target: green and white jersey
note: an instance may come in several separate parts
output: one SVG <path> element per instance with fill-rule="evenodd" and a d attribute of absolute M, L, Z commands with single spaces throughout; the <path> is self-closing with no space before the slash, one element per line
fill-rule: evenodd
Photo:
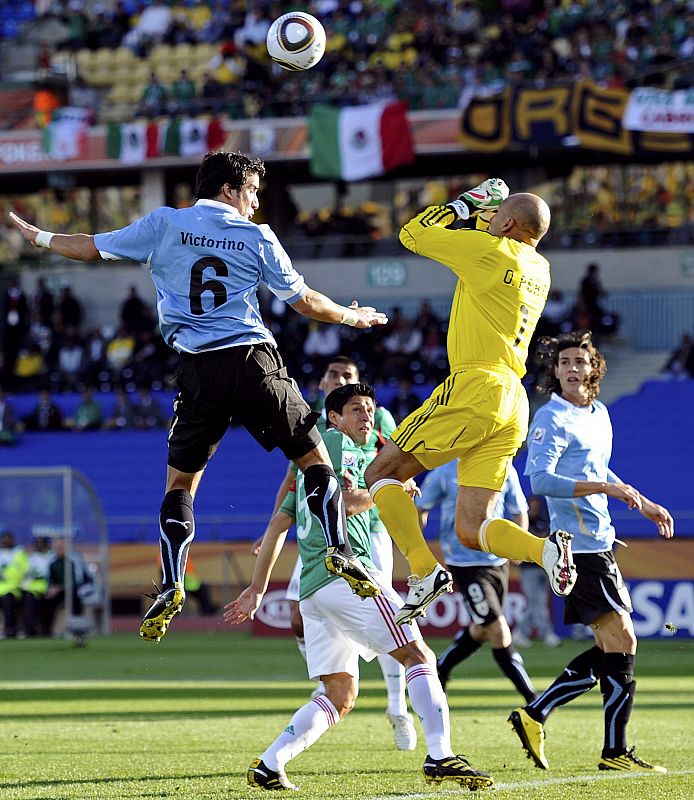
<path fill-rule="evenodd" d="M 396 423 L 391 413 L 384 406 L 377 406 L 375 411 L 374 430 L 369 442 L 365 445 L 365 449 L 369 455 L 368 464 L 373 460 L 378 452 L 387 441 L 391 438 L 392 434 L 396 427 Z M 378 513 L 378 509 L 374 506 L 369 512 L 370 518 L 370 532 L 380 534 L 380 533 L 387 534 L 387 530 Z"/>
<path fill-rule="evenodd" d="M 300 581 L 300 599 L 305 599 L 338 578 L 327 571 L 324 563 L 326 542 L 322 527 L 310 512 L 306 499 L 303 473 L 299 472 L 295 485 L 287 495 L 279 510 L 295 518 L 298 549 L 303 564 Z M 364 471 L 372 459 L 366 449 L 359 446 L 350 438 L 332 427 L 322 435 L 329 453 L 333 467 L 340 481 L 341 488 L 345 489 L 345 476 L 348 476 L 351 486 L 365 490 Z M 354 553 L 369 570 L 376 570 L 371 558 L 371 549 L 369 533 L 369 510 L 348 517 L 347 531 Z"/>

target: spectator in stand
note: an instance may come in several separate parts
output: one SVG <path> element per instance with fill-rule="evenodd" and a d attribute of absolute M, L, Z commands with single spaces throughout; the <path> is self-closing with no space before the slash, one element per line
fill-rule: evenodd
<path fill-rule="evenodd" d="M 39 278 L 37 282 L 35 292 L 32 301 L 32 310 L 34 319 L 38 320 L 45 327 L 52 329 L 53 324 L 54 304 L 53 294 L 47 286 L 44 278 Z"/>
<path fill-rule="evenodd" d="M 674 349 L 662 370 L 662 372 L 668 373 L 675 378 L 683 380 L 693 378 L 694 376 L 694 344 L 690 335 L 686 333 L 683 334 L 679 345 Z"/>
<path fill-rule="evenodd" d="M 164 378 L 164 370 L 166 353 L 162 352 L 161 340 L 152 329 L 142 330 L 136 341 L 136 347 L 130 364 L 133 374 L 134 383 L 160 389 Z"/>
<path fill-rule="evenodd" d="M 143 56 L 153 44 L 163 41 L 173 22 L 173 15 L 171 9 L 161 0 L 153 0 L 152 4 L 145 8 L 139 16 L 137 23 L 124 37 L 122 44 L 132 49 L 139 56 Z"/>
<path fill-rule="evenodd" d="M 421 400 L 412 390 L 412 385 L 409 378 L 401 378 L 398 384 L 398 391 L 389 406 L 395 420 L 399 423 L 406 417 L 420 406 Z"/>
<path fill-rule="evenodd" d="M 106 429 L 113 430 L 130 429 L 135 427 L 134 420 L 134 410 L 126 392 L 121 388 L 117 388 L 116 393 L 115 404 L 112 412 L 110 416 L 106 421 L 104 425 Z"/>
<path fill-rule="evenodd" d="M 106 342 L 102 333 L 99 329 L 94 329 L 87 337 L 84 347 L 84 355 L 83 378 L 88 384 L 97 384 L 101 382 L 104 376 L 102 374 L 105 369 Z"/>
<path fill-rule="evenodd" d="M 545 336 L 555 336 L 570 329 L 571 324 L 570 320 L 571 312 L 571 308 L 564 296 L 563 292 L 557 289 L 550 290 L 548 299 L 536 329 L 536 337 Z"/>
<path fill-rule="evenodd" d="M 58 312 L 60 327 L 64 332 L 71 328 L 79 333 L 83 317 L 83 311 L 81 303 L 72 293 L 71 287 L 65 286 L 62 291 L 58 307 Z"/>
<path fill-rule="evenodd" d="M 170 94 L 169 111 L 174 114 L 178 113 L 185 114 L 191 114 L 196 110 L 195 101 L 197 93 L 196 85 L 190 78 L 186 69 L 181 69 L 178 79 L 172 83 Z"/>
<path fill-rule="evenodd" d="M 164 427 L 166 424 L 166 419 L 159 403 L 152 395 L 148 386 L 140 385 L 137 389 L 137 397 L 133 404 L 133 421 L 136 428 L 143 429 L 151 429 Z"/>
<path fill-rule="evenodd" d="M 64 429 L 64 415 L 60 408 L 54 403 L 48 388 L 43 387 L 38 390 L 37 404 L 34 410 L 28 415 L 23 418 L 23 422 L 24 426 L 27 431 L 55 431 Z"/>
<path fill-rule="evenodd" d="M 151 72 L 148 84 L 145 87 L 140 102 L 140 113 L 152 116 L 158 116 L 164 114 L 166 110 L 168 95 L 165 87 L 159 80 L 156 74 Z"/>
<path fill-rule="evenodd" d="M 16 417 L 14 410 L 7 397 L 1 385 L 0 388 L 0 446 L 9 446 L 15 444 L 17 440 Z"/>
<path fill-rule="evenodd" d="M 45 380 L 47 372 L 46 360 L 38 344 L 30 339 L 20 351 L 15 362 L 13 378 L 13 385 L 20 391 L 35 391 L 41 382 Z"/>
<path fill-rule="evenodd" d="M 123 303 L 120 310 L 120 317 L 123 330 L 130 334 L 136 335 L 142 331 L 143 327 L 143 320 L 145 312 L 145 304 L 138 294 L 137 287 L 133 285 L 130 288 L 128 296 Z"/>
<path fill-rule="evenodd" d="M 584 305 L 585 313 L 588 315 L 589 329 L 595 332 L 599 332 L 601 328 L 602 310 L 602 301 L 606 294 L 599 277 L 599 268 L 597 264 L 592 263 L 587 266 L 585 275 L 580 283 L 579 291 L 579 295 Z"/>
<path fill-rule="evenodd" d="M 324 359 L 339 352 L 341 348 L 340 336 L 338 326 L 312 321 L 309 324 L 309 329 L 308 334 L 304 340 L 303 349 L 304 354 L 309 360 L 319 356 Z"/>
<path fill-rule="evenodd" d="M 204 72 L 201 90 L 202 103 L 201 104 L 201 110 L 213 113 L 218 113 L 224 108 L 224 88 L 220 82 L 208 72 Z"/>
<path fill-rule="evenodd" d="M 383 340 L 383 345 L 388 355 L 388 359 L 383 369 L 383 374 L 387 377 L 407 377 L 410 373 L 409 367 L 412 356 L 419 351 L 423 341 L 422 331 L 414 327 L 412 323 L 402 312 L 400 308 L 396 307 L 393 310 L 393 318 L 391 319 L 390 332 Z"/>
<path fill-rule="evenodd" d="M 430 329 L 440 329 L 441 325 L 441 321 L 434 311 L 429 300 L 423 300 L 421 303 L 414 322 L 414 327 L 422 331 L 427 331 Z"/>
<path fill-rule="evenodd" d="M 81 401 L 76 409 L 74 417 L 66 419 L 65 427 L 78 431 L 84 431 L 97 430 L 101 427 L 103 414 L 101 405 L 95 400 L 93 387 L 85 387 L 82 392 Z"/>
<path fill-rule="evenodd" d="M 135 337 L 126 332 L 121 326 L 114 336 L 108 343 L 106 347 L 106 366 L 111 372 L 111 377 L 114 382 L 119 380 L 122 372 L 130 363 L 134 353 L 135 347 Z"/>
<path fill-rule="evenodd" d="M 62 389 L 73 391 L 82 376 L 84 364 L 84 349 L 78 338 L 74 329 L 70 327 L 66 332 L 63 342 L 58 348 L 57 358 L 58 376 L 58 380 Z"/>
<path fill-rule="evenodd" d="M 53 114 L 57 109 L 61 107 L 61 103 L 55 91 L 47 84 L 39 84 L 33 98 L 33 106 L 36 124 L 39 129 L 44 129 L 52 120 Z"/>
<path fill-rule="evenodd" d="M 0 331 L 0 340 L 4 354 L 3 376 L 6 382 L 13 373 L 15 362 L 30 326 L 30 316 L 27 298 L 21 287 L 18 275 L 13 275 L 10 279 L 8 288 L 5 293 L 2 315 L 3 325 Z"/>

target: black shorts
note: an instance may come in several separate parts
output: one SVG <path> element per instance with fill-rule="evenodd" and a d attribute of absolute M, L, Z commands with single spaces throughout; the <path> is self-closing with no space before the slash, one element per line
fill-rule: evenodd
<path fill-rule="evenodd" d="M 244 426 L 268 452 L 278 446 L 289 460 L 301 457 L 320 444 L 321 438 L 314 425 L 319 415 L 312 411 L 302 396 L 295 381 L 289 377 L 276 347 L 267 343 L 226 348 L 197 354 L 181 353 L 177 375 L 178 394 L 174 403 L 174 413 L 168 439 L 168 465 L 183 472 L 193 473 L 203 469 L 215 451 L 232 418 Z"/>
<path fill-rule="evenodd" d="M 578 574 L 574 588 L 565 600 L 564 621 L 567 624 L 581 623 L 589 626 L 597 617 L 612 611 L 632 613 L 631 599 L 612 551 L 596 553 L 577 553 L 573 554 Z"/>
<path fill-rule="evenodd" d="M 467 567 L 455 566 L 447 567 L 452 574 L 455 583 L 462 595 L 467 609 L 473 623 L 484 626 L 492 623 L 503 615 L 503 608 L 508 588 L 509 568 L 508 563 L 494 567 L 472 566 Z"/>

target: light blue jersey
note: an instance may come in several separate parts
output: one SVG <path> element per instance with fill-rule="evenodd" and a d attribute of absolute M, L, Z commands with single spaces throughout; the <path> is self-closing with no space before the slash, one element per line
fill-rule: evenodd
<path fill-rule="evenodd" d="M 258 306 L 257 291 L 260 283 L 264 283 L 278 298 L 290 304 L 299 300 L 308 291 L 303 279 L 297 272 L 273 231 L 266 225 L 258 225 L 242 217 L 235 208 L 219 201 L 203 199 L 190 208 L 180 209 L 161 207 L 123 229 L 94 235 L 94 243 L 103 258 L 139 261 L 148 265 L 157 293 L 157 308 L 162 336 L 168 345 L 179 351 L 192 353 L 265 342 L 275 343 L 273 336 L 263 323 Z"/>
<path fill-rule="evenodd" d="M 421 486 L 422 496 L 415 501 L 419 508 L 429 510 L 440 503 L 441 509 L 439 539 L 446 564 L 453 566 L 498 566 L 504 564 L 506 560 L 493 554 L 470 549 L 461 543 L 455 531 L 455 512 L 458 489 L 457 467 L 458 463 L 454 460 L 431 471 Z M 528 511 L 527 501 L 522 491 L 517 471 L 512 465 L 502 488 L 493 514 L 494 518 L 512 517 Z"/>
<path fill-rule="evenodd" d="M 594 494 L 584 497 L 573 497 L 575 485 L 578 480 L 607 482 L 615 482 L 620 480 L 608 467 L 612 445 L 612 428 L 607 408 L 598 400 L 587 406 L 577 406 L 554 393 L 550 401 L 538 409 L 531 423 L 525 472 L 530 477 L 533 493 L 546 496 L 552 530 L 561 529 L 573 533 L 572 550 L 579 553 L 608 551 L 612 549 L 615 533 L 608 510 L 607 494 Z"/>

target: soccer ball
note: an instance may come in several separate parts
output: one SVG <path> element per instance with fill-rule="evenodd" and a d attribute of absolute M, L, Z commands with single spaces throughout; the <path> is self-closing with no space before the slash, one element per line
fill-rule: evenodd
<path fill-rule="evenodd" d="M 291 12 L 281 16 L 274 21 L 269 29 L 266 40 L 267 49 L 272 60 L 284 69 L 292 71 L 300 71 L 308 69 L 316 65 L 324 55 L 326 44 L 326 36 L 325 31 L 320 21 L 310 14 L 299 12 Z"/>

